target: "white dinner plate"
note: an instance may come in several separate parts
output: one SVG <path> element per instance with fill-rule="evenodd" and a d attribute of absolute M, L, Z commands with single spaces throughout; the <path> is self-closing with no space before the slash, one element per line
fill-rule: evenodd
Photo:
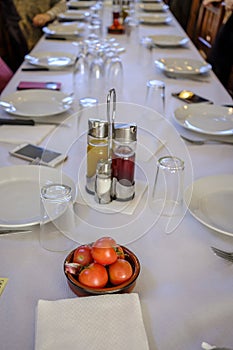
<path fill-rule="evenodd" d="M 192 215 L 201 223 L 210 228 L 221 233 L 232 236 L 233 234 L 233 217 L 232 213 L 233 195 L 233 175 L 229 174 L 230 175 L 221 175 L 211 176 L 199 179 L 186 189 L 184 198 Z M 191 201 L 189 201 L 191 195 Z"/>
<path fill-rule="evenodd" d="M 169 6 L 163 3 L 141 3 L 140 5 L 139 3 L 139 7 L 142 11 L 149 12 L 156 12 L 167 11 L 169 7 Z"/>
<path fill-rule="evenodd" d="M 233 135 L 233 108 L 204 103 L 196 104 L 185 105 L 176 109 L 174 112 L 174 118 L 179 124 L 185 128 L 196 132 L 201 133 L 212 135 Z"/>
<path fill-rule="evenodd" d="M 71 1 L 67 2 L 68 9 L 69 8 L 78 8 L 76 9 L 81 8 L 79 9 L 85 8 L 89 8 L 95 5 L 97 3 L 94 1 L 83 1 L 73 0 L 75 1 Z"/>
<path fill-rule="evenodd" d="M 138 18 L 140 22 L 140 23 L 145 24 L 151 25 L 166 24 L 170 23 L 172 21 L 172 17 L 167 14 L 163 13 L 156 13 L 158 14 L 148 15 L 140 15 Z"/>
<path fill-rule="evenodd" d="M 60 69 L 70 65 L 74 64 L 76 58 L 75 55 L 67 53 L 68 52 L 38 52 L 30 54 L 29 54 L 25 56 L 25 60 L 30 64 L 46 68 L 53 69 Z"/>
<path fill-rule="evenodd" d="M 12 106 L 8 107 L 4 107 L 5 111 L 12 115 L 24 117 L 30 117 L 37 118 L 55 115 L 62 113 L 70 109 L 72 102 L 72 98 L 62 92 L 58 91 L 46 90 L 40 90 L 34 89 L 32 90 L 27 90 L 17 91 L 1 99 L 1 101 L 9 103 Z"/>
<path fill-rule="evenodd" d="M 57 23 L 54 23 L 50 24 L 46 27 L 43 27 L 43 32 L 48 35 L 63 36 L 76 36 L 80 34 L 84 29 L 85 25 L 84 23 L 76 22 L 61 22 Z"/>
<path fill-rule="evenodd" d="M 40 189 L 43 185 L 53 183 L 62 183 L 72 187 L 72 194 L 73 202 L 76 198 L 76 188 L 75 184 L 71 178 L 64 174 L 59 170 L 47 167 L 28 165 L 23 165 L 21 166 L 12 166 L 0 168 L 0 196 L 1 200 L 0 213 L 0 227 L 10 228 L 25 227 L 38 224 L 40 220 Z"/>
<path fill-rule="evenodd" d="M 211 66 L 211 65 L 205 62 L 205 61 L 193 59 L 185 58 L 174 58 L 170 57 L 172 58 L 161 58 L 155 61 L 156 66 L 166 73 L 174 75 L 193 75 L 204 74 L 210 71 L 212 67 Z"/>
<path fill-rule="evenodd" d="M 148 38 L 150 38 L 153 44 L 163 47 L 177 47 L 186 45 L 189 42 L 189 38 L 187 37 L 175 35 L 149 35 Z"/>
<path fill-rule="evenodd" d="M 59 14 L 58 15 L 58 20 L 67 21 L 75 21 L 84 20 L 86 19 L 90 16 L 90 12 L 89 12 L 85 10 L 67 10 L 66 12 Z"/>

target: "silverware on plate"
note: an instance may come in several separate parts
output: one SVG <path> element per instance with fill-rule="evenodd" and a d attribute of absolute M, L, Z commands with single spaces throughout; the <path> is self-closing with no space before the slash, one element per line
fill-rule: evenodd
<path fill-rule="evenodd" d="M 233 139 L 232 142 L 230 141 L 223 140 L 210 138 L 206 139 L 191 139 L 185 136 L 181 135 L 180 135 L 182 139 L 184 139 L 186 141 L 196 145 L 210 144 L 214 144 L 218 143 L 223 144 L 228 144 L 233 146 Z"/>
<path fill-rule="evenodd" d="M 202 342 L 201 347 L 203 348 L 201 349 L 208 350 L 233 350 L 233 349 L 225 347 L 220 347 L 208 344 L 207 342 Z"/>
<path fill-rule="evenodd" d="M 213 251 L 217 256 L 222 258 L 228 261 L 233 263 L 233 252 L 231 252 L 225 251 L 215 247 L 211 247 L 211 248 Z"/>
<path fill-rule="evenodd" d="M 0 235 L 7 234 L 12 234 L 23 233 L 27 233 L 32 232 L 32 230 L 22 229 L 15 229 L 11 228 L 13 229 L 0 229 Z"/>

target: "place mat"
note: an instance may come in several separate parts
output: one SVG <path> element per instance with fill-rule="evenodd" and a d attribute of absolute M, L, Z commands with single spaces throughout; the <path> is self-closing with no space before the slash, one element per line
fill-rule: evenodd
<path fill-rule="evenodd" d="M 34 126 L 14 125 L 4 125 L 0 126 L 0 142 L 5 142 L 14 144 L 29 143 L 38 144 L 56 127 L 53 125 L 38 125 Z"/>
<path fill-rule="evenodd" d="M 51 350 L 78 349 L 101 350 L 105 349 L 118 350 L 127 350 L 131 349 L 138 350 L 149 350 L 149 346 L 143 321 L 140 302 L 138 294 L 134 293 L 129 294 L 124 294 L 104 295 L 79 298 L 66 299 L 54 301 L 39 300 L 37 310 L 35 350 Z"/>
<path fill-rule="evenodd" d="M 137 207 L 142 197 L 148 186 L 146 182 L 138 180 L 135 180 L 135 195 L 133 199 L 128 201 L 120 201 L 114 200 L 108 204 L 100 204 L 95 201 L 94 195 L 89 194 L 85 189 L 85 184 L 83 180 L 79 181 L 79 185 L 78 196 L 76 202 L 80 204 L 87 205 L 94 209 L 98 211 L 109 213 L 113 213 L 120 212 L 127 215 L 132 215 Z"/>

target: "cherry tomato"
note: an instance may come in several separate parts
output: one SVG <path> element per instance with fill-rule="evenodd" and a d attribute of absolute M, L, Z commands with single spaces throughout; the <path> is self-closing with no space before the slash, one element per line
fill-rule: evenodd
<path fill-rule="evenodd" d="M 128 280 L 132 276 L 133 272 L 133 270 L 131 264 L 126 260 L 122 259 L 118 259 L 117 261 L 109 266 L 109 275 L 110 281 L 113 285 L 117 285 L 122 283 Z"/>
<path fill-rule="evenodd" d="M 103 265 L 108 265 L 114 263 L 117 259 L 116 247 L 117 245 L 115 240 L 109 237 L 103 237 L 99 239 L 93 244 L 93 245 L 91 249 L 91 253 L 94 260 L 96 262 Z"/>
<path fill-rule="evenodd" d="M 84 245 L 79 247 L 75 250 L 73 257 L 73 263 L 77 263 L 83 266 L 89 265 L 93 260 L 91 253 L 91 249 L 88 245 Z"/>
<path fill-rule="evenodd" d="M 107 284 L 108 280 L 108 274 L 106 268 L 102 265 L 96 263 L 92 263 L 81 271 L 79 275 L 79 282 L 85 285 L 86 286 L 94 288 L 102 288 Z"/>

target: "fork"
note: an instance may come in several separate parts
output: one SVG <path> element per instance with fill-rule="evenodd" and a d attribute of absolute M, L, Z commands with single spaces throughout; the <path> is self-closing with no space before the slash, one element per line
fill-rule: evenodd
<path fill-rule="evenodd" d="M 192 139 L 185 137 L 187 136 L 180 135 L 182 139 L 183 139 L 189 142 L 197 145 L 201 145 L 209 143 L 215 143 L 228 144 L 233 145 L 233 142 L 224 140 L 216 139 L 205 139 L 207 140 L 201 139 Z"/>
<path fill-rule="evenodd" d="M 213 251 L 217 256 L 222 258 L 233 263 L 233 252 L 229 252 L 219 249 L 215 247 L 211 247 Z"/>

